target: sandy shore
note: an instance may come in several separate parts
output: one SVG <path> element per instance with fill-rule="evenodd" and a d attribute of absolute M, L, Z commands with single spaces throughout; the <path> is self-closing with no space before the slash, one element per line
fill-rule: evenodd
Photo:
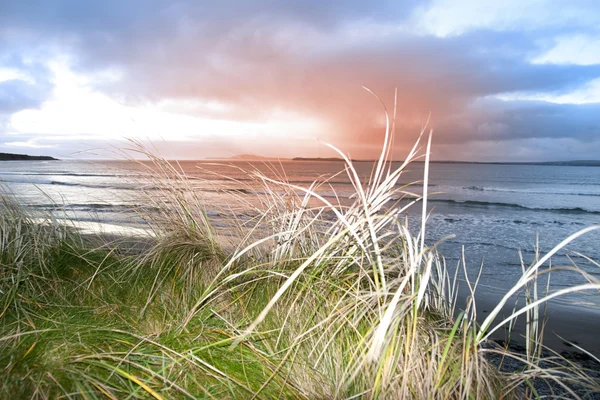
<path fill-rule="evenodd" d="M 549 302 L 546 312 L 546 321 L 544 331 L 544 345 L 557 352 L 580 353 L 577 348 L 568 343 L 569 342 L 581 347 L 596 356 L 600 357 L 600 310 L 588 307 L 559 302 Z M 475 296 L 477 307 L 477 319 L 480 324 L 497 305 L 502 297 L 502 293 L 490 291 L 478 291 Z M 525 315 L 521 315 L 518 319 L 511 337 L 511 343 L 520 345 L 524 344 L 525 326 Z M 496 321 L 499 321 L 512 313 L 515 301 L 509 301 Z M 492 335 L 492 339 L 499 340 L 506 340 L 506 333 L 504 329 L 500 329 Z M 460 293 L 456 309 L 464 308 L 466 293 Z M 521 300 L 518 304 L 524 304 Z"/>

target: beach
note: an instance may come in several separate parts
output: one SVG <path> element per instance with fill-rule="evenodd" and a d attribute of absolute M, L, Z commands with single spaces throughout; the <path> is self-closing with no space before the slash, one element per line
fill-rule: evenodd
<path fill-rule="evenodd" d="M 477 298 L 481 310 L 489 309 L 521 275 L 520 250 L 527 265 L 535 256 L 535 242 L 538 235 L 541 255 L 576 230 L 600 222 L 600 167 L 571 167 L 538 165 L 432 164 L 427 238 L 430 243 L 441 241 L 438 248 L 452 270 L 461 259 L 464 245 L 466 268 L 470 280 L 474 281 L 483 262 Z M 155 183 L 137 163 L 126 161 L 66 161 L 54 162 L 14 161 L 1 164 L 0 176 L 5 186 L 32 208 L 44 211 L 53 211 L 57 216 L 73 223 L 85 233 L 101 232 L 108 234 L 132 236 L 145 234 L 147 226 L 137 213 L 144 200 L 136 191 L 143 190 L 153 192 Z M 274 179 L 281 179 L 302 187 L 308 187 L 314 179 L 328 180 L 318 190 L 327 198 L 348 204 L 352 189 L 345 174 L 337 174 L 344 168 L 341 162 L 311 161 L 255 162 L 233 161 L 181 161 L 177 164 L 190 179 L 190 187 L 199 193 L 210 219 L 224 242 L 231 233 L 233 214 L 249 220 L 257 216 L 252 206 L 266 191 L 249 174 L 258 171 Z M 595 325 L 593 316 L 600 310 L 600 295 L 570 296 L 552 302 L 553 315 L 550 319 L 551 330 L 596 350 L 599 345 L 593 335 Z M 555 265 L 577 265 L 593 276 L 600 275 L 598 268 L 577 254 L 578 252 L 594 260 L 599 260 L 599 233 L 593 232 L 568 245 L 568 251 L 561 250 L 552 260 Z M 397 186 L 406 185 L 407 200 L 422 192 L 422 164 L 412 163 Z M 550 283 L 552 290 L 584 282 L 579 275 L 566 271 L 552 276 Z M 413 232 L 420 226 L 420 205 L 416 204 L 407 210 L 408 222 Z M 357 170 L 366 180 L 372 163 L 356 162 Z M 564 351 L 561 340 L 552 338 L 550 343 Z M 461 265 L 458 272 L 464 276 L 465 266 Z"/>
<path fill-rule="evenodd" d="M 525 265 L 529 265 L 537 254 L 542 255 L 574 232 L 600 222 L 600 167 L 536 165 L 435 163 L 431 166 L 426 241 L 436 245 L 452 270 L 464 257 L 470 280 L 474 280 L 483 262 L 480 287 L 497 291 L 510 288 L 521 274 L 520 251 Z M 151 213 L 144 195 L 155 193 L 160 196 L 157 186 L 165 182 L 152 179 L 143 165 L 126 161 L 74 161 L 53 162 L 7 162 L 1 165 L 0 178 L 5 186 L 19 197 L 23 203 L 41 211 L 51 211 L 58 217 L 83 223 L 102 223 L 111 231 L 120 226 L 124 229 L 146 229 L 147 225 L 139 217 L 139 213 Z M 208 161 L 184 161 L 178 161 L 177 166 L 190 180 L 182 190 L 192 190 L 199 194 L 203 207 L 216 228 L 228 233 L 233 217 L 248 220 L 256 217 L 261 199 L 269 195 L 265 183 L 252 175 L 260 172 L 271 179 L 289 182 L 299 188 L 308 188 L 314 180 L 324 181 L 316 190 L 328 201 L 342 205 L 351 203 L 354 190 L 340 162 L 284 161 L 280 162 Z M 579 238 L 557 253 L 552 259 L 553 265 L 570 266 L 576 265 L 592 276 L 599 276 L 600 270 L 582 255 L 595 260 L 600 259 L 600 234 L 593 232 Z M 422 193 L 423 164 L 415 162 L 408 166 L 395 186 L 401 191 L 390 204 L 403 197 L 399 204 L 407 204 Z M 552 276 L 551 288 L 556 289 L 582 282 L 579 275 L 565 272 Z M 416 232 L 421 227 L 421 208 L 418 202 L 406 210 L 410 230 Z M 362 181 L 366 180 L 371 172 L 372 163 L 358 161 L 355 166 Z M 595 296 L 575 296 L 569 302 L 582 305 L 600 304 Z M 304 195 L 300 189 L 294 189 L 297 195 Z M 313 200 L 315 207 L 320 201 Z"/>
<path fill-rule="evenodd" d="M 196 161 L 166 162 L 177 175 L 153 175 L 143 162 L 99 161 L 35 162 L 2 163 L 0 173 L 7 192 L 32 214 L 47 217 L 31 221 L 47 225 L 49 217 L 86 238 L 85 243 L 101 252 L 140 259 L 140 266 L 136 268 L 137 280 L 159 279 L 143 263 L 157 264 L 205 252 L 224 262 L 247 251 L 246 245 L 256 239 L 262 244 L 256 248 L 257 260 L 285 244 L 286 230 L 291 222 L 285 216 L 292 204 L 301 204 L 306 189 L 315 178 L 320 180 L 313 197 L 298 209 L 312 210 L 329 203 L 319 214 L 319 223 L 311 226 L 305 246 L 339 222 L 339 212 L 343 212 L 355 202 L 349 179 L 337 173 L 342 165 L 334 161 L 297 161 L 277 164 L 252 162 L 219 163 Z M 435 246 L 437 263 L 453 282 L 456 273 L 458 295 L 454 311 L 440 308 L 457 317 L 465 308 L 469 295 L 467 287 L 477 281 L 475 296 L 477 326 L 481 325 L 527 268 L 559 242 L 576 230 L 590 226 L 599 219 L 596 167 L 578 167 L 452 164 L 433 164 L 429 190 L 425 240 L 428 246 Z M 593 357 L 600 354 L 600 344 L 597 340 L 600 311 L 598 293 L 592 291 L 564 296 L 548 301 L 543 338 L 546 358 L 556 352 L 585 370 L 599 372 Z M 407 228 L 414 233 L 422 229 L 421 195 L 425 184 L 418 178 L 422 165 L 414 162 L 393 188 L 395 195 L 379 214 L 384 216 L 394 207 L 406 208 L 402 215 Z M 561 266 L 576 267 L 593 279 L 596 274 L 598 232 L 590 232 L 561 249 L 539 269 Z M 481 343 L 482 349 L 498 347 L 525 357 L 525 318 L 521 316 L 514 325 L 508 342 L 505 328 L 501 327 Z M 587 282 L 581 272 L 555 269 L 547 287 L 550 293 Z M 507 301 L 491 322 L 491 327 L 513 312 L 517 297 L 521 308 L 525 303 L 522 290 Z M 369 179 L 370 163 L 356 163 L 358 172 L 365 181 Z M 540 295 L 545 294 L 547 274 L 541 274 L 538 285 Z M 508 366 L 510 373 L 520 373 L 523 364 Z M 170 286 L 179 291 L 178 285 L 193 288 L 189 282 Z M 206 282 L 207 277 L 193 273 L 194 278 Z M 437 285 L 445 279 L 431 274 Z M 241 274 L 253 274 L 251 266 Z M 402 244 L 405 236 L 399 236 L 397 244 Z M 291 232 L 303 232 L 299 225 Z M 536 387 L 546 385 L 542 379 Z"/>

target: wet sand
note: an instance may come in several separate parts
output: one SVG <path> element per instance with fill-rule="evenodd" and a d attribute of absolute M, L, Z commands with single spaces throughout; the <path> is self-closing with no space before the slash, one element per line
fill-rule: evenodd
<path fill-rule="evenodd" d="M 563 302 L 551 301 L 546 309 L 543 344 L 552 350 L 557 352 L 578 353 L 582 352 L 569 343 L 575 344 L 600 359 L 600 310 L 585 306 L 580 306 Z M 477 308 L 477 319 L 480 324 L 497 305 L 502 297 L 502 292 L 478 291 L 475 296 Z M 524 345 L 526 319 L 523 313 L 518 319 L 511 337 L 511 344 Z M 500 315 L 495 319 L 498 323 L 513 312 L 514 300 L 507 302 Z M 498 340 L 506 340 L 506 330 L 501 328 L 492 335 L 491 339 Z M 457 309 L 464 308 L 466 296 L 462 292 L 458 298 Z M 523 300 L 519 302 L 520 306 L 524 304 Z M 542 306 L 540 312 L 544 311 Z"/>

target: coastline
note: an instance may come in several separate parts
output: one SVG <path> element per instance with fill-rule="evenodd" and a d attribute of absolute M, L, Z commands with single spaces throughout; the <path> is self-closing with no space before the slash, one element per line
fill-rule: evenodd
<path fill-rule="evenodd" d="M 115 316 L 128 317 L 127 311 L 134 302 L 123 305 L 123 293 L 132 292 L 132 299 L 140 299 L 137 293 L 148 289 L 150 294 L 141 296 L 142 302 L 136 306 L 145 310 L 149 303 L 161 310 L 164 300 L 170 298 L 178 304 L 169 303 L 167 309 L 183 311 L 197 307 L 200 292 L 191 288 L 202 287 L 204 280 L 211 276 L 219 266 L 240 250 L 239 236 L 233 234 L 226 224 L 213 224 L 215 235 L 184 225 L 177 225 L 171 218 L 163 218 L 162 223 L 158 222 L 154 227 L 157 231 L 148 228 L 90 221 L 64 220 L 59 221 L 79 234 L 78 242 L 83 256 L 80 260 L 86 262 L 81 270 L 66 269 L 66 279 L 59 274 L 58 287 L 74 284 L 80 287 L 79 280 L 88 279 L 90 283 L 84 293 L 94 298 L 86 306 L 95 313 L 103 312 L 96 305 L 96 298 L 106 296 L 105 291 L 114 291 L 111 303 L 106 306 L 111 310 L 121 310 Z M 600 365 L 584 352 L 564 342 L 568 340 L 598 356 L 600 348 L 595 340 L 598 329 L 598 314 L 585 308 L 551 304 L 548 322 L 546 326 L 545 345 L 562 356 L 559 360 L 560 366 L 569 371 L 585 371 L 585 379 L 594 379 L 600 375 Z M 525 355 L 522 337 L 524 330 L 522 317 L 512 334 L 511 343 L 505 347 L 506 336 L 501 328 L 489 340 L 478 343 L 471 360 L 476 363 L 482 361 L 491 375 L 506 378 L 508 383 L 513 377 L 521 377 L 539 393 L 566 393 L 564 388 L 546 376 L 536 376 L 523 361 Z M 179 315 L 175 314 L 167 320 L 163 319 L 165 314 L 161 311 L 160 318 L 164 331 L 148 327 L 144 323 L 146 316 L 124 327 L 135 335 L 165 332 L 172 332 L 183 323 Z M 479 324 L 496 305 L 502 291 L 478 290 L 476 297 Z M 246 293 L 257 293 L 259 302 L 265 301 L 259 295 L 265 287 L 254 284 L 255 265 L 241 263 L 242 268 L 232 276 L 248 272 L 251 279 L 239 283 L 251 285 Z M 461 353 L 464 345 L 462 334 L 448 341 L 457 352 L 455 359 L 459 366 L 467 355 Z M 557 358 L 548 351 L 543 354 L 544 360 L 538 367 L 551 370 L 555 364 L 542 364 Z M 421 347 L 414 352 L 421 355 L 431 350 L 432 343 L 428 340 L 416 342 Z M 70 300 L 63 304 L 46 302 L 56 308 L 75 309 L 79 304 Z M 414 318 L 414 324 L 425 324 L 430 315 L 423 309 L 424 314 Z M 216 252 L 208 252 L 202 239 L 210 236 Z M 574 382 L 571 387 L 578 393 L 585 393 L 586 384 Z M 444 339 L 447 333 L 438 325 L 432 329 Z M 310 289 L 320 299 L 326 287 Z M 245 315 L 234 312 L 231 319 L 233 325 Z M 269 255 L 273 249 L 270 241 L 262 243 Z M 372 314 L 369 326 L 377 326 L 379 320 Z M 91 319 L 84 322 L 96 329 L 97 320 Z M 34 338 L 42 343 L 49 341 L 41 334 Z M 285 268 L 275 273 L 282 273 L 283 278 L 292 271 Z M 120 271 L 108 272 L 112 262 Z M 428 362 L 426 357 L 412 360 L 417 363 Z M 69 327 L 75 334 L 79 334 L 79 328 L 74 325 Z M 444 324 L 455 323 L 450 317 L 440 322 Z M 224 307 L 219 298 L 212 306 Z M 413 271 L 424 271 L 422 265 L 417 265 Z M 64 267 L 58 264 L 58 273 L 63 274 Z M 301 332 L 291 331 L 290 336 L 297 337 Z M 268 231 L 268 225 L 261 225 L 257 229 L 262 232 L 263 227 Z M 207 258 L 198 265 L 196 257 Z M 75 357 L 87 357 L 88 353 L 82 352 Z M 511 307 L 504 307 L 504 313 L 511 313 Z M 239 333 L 237 326 L 231 337 L 236 337 Z M 464 304 L 465 297 L 458 299 L 458 305 Z M 170 336 L 157 334 L 156 340 Z M 157 294 L 167 289 L 166 297 Z M 279 327 L 280 321 L 275 319 L 272 323 Z M 186 348 L 177 348 L 172 351 L 187 351 Z M 523 382 L 517 390 L 526 390 Z M 297 313 L 299 320 L 306 317 L 301 313 Z M 271 261 L 268 256 L 264 260 L 268 266 Z M 55 256 L 52 260 L 61 260 L 63 256 Z M 36 298 L 38 291 L 33 291 L 31 297 Z M 191 332 L 195 342 L 198 333 Z M 87 269 L 89 277 L 81 276 Z M 160 291 L 154 286 L 160 281 Z M 259 252 L 256 259 L 250 258 L 255 261 L 261 259 Z M 95 265 L 94 256 L 101 262 Z M 107 257 L 115 257 L 105 264 Z M 66 311 L 65 318 L 71 318 L 70 314 Z M 22 350 L 32 345 L 27 342 Z M 282 335 L 289 332 L 281 328 Z M 227 305 L 230 299 L 224 295 Z M 15 346 L 14 352 L 22 351 Z M 217 325 L 221 330 L 221 319 Z M 408 319 L 409 326 L 415 326 Z M 432 345 L 440 345 L 445 342 L 439 342 Z M 389 294 L 381 293 L 389 299 Z M 213 218 L 217 214 L 209 213 Z M 310 310 L 319 310 L 311 306 Z M 108 273 L 99 274 L 100 270 Z"/>
<path fill-rule="evenodd" d="M 550 349 L 559 353 L 563 352 L 585 354 L 568 343 L 570 342 L 600 358 L 600 341 L 596 338 L 600 330 L 600 310 L 593 307 L 554 300 L 548 303 L 546 317 L 544 341 L 544 345 Z M 127 253 L 135 254 L 145 251 L 152 242 L 152 232 L 150 228 L 138 227 L 99 222 L 68 220 L 57 220 L 73 228 L 92 243 L 105 246 L 114 246 Z M 499 289 L 479 286 L 475 293 L 478 323 L 482 322 L 497 305 L 505 293 Z M 215 227 L 215 236 L 219 244 L 227 251 L 233 251 L 236 247 L 233 238 L 225 227 Z M 511 344 L 517 347 L 524 345 L 523 337 L 525 332 L 525 316 L 521 315 L 517 319 L 511 339 Z M 463 280 L 459 284 L 455 315 L 464 308 L 468 295 Z M 502 309 L 496 321 L 511 314 L 515 303 L 514 295 Z M 498 341 L 506 341 L 505 329 L 500 329 L 491 336 L 491 340 Z M 521 297 L 519 304 L 525 304 Z M 543 312 L 543 304 L 539 312 Z"/>
<path fill-rule="evenodd" d="M 555 301 L 550 301 L 547 306 L 545 318 L 543 344 L 547 349 L 565 355 L 575 354 L 575 358 L 579 357 L 585 359 L 589 358 L 585 353 L 572 345 L 576 345 L 595 356 L 600 358 L 600 340 L 598 340 L 598 332 L 600 332 L 600 310 L 589 307 Z M 482 322 L 497 305 L 503 294 L 499 292 L 485 291 L 478 289 L 475 295 L 478 323 Z M 524 314 L 517 318 L 509 343 L 515 348 L 519 348 L 525 345 L 524 339 L 526 320 Z M 511 314 L 514 306 L 514 299 L 504 306 L 496 321 L 498 321 Z M 507 341 L 505 329 L 501 328 L 491 335 L 490 339 L 499 342 Z M 457 312 L 464 306 L 467 295 L 463 292 L 458 294 L 457 305 Z M 544 311 L 543 304 L 539 309 L 542 316 Z M 524 304 L 521 299 L 518 304 Z"/>
<path fill-rule="evenodd" d="M 557 301 L 550 301 L 546 309 L 543 344 L 547 349 L 564 355 L 568 358 L 588 360 L 590 357 L 572 345 L 578 346 L 600 359 L 600 341 L 597 336 L 600 331 L 600 311 L 592 307 Z M 148 249 L 152 243 L 152 235 L 149 229 L 95 222 L 86 222 L 69 220 L 68 224 L 78 231 L 89 243 L 116 248 L 124 253 L 133 254 L 140 254 Z M 477 320 L 480 324 L 497 305 L 504 294 L 501 290 L 492 290 L 480 287 L 475 294 L 477 313 Z M 513 329 L 509 344 L 512 349 L 518 351 L 524 346 L 525 324 L 525 316 L 521 315 L 517 319 Z M 226 251 L 233 251 L 237 245 L 232 242 L 232 237 L 221 232 L 217 229 L 215 233 L 217 240 Z M 455 315 L 463 309 L 467 298 L 467 293 L 462 286 L 458 293 Z M 512 313 L 515 301 L 513 297 L 502 309 L 495 321 L 499 321 Z M 507 339 L 505 329 L 501 328 L 491 335 L 490 339 L 498 343 L 504 343 Z M 523 305 L 523 298 L 518 302 Z M 540 312 L 544 313 L 541 305 Z"/>
<path fill-rule="evenodd" d="M 54 157 L 48 156 L 34 156 L 23 154 L 8 153 L 4 153 L 0 152 L 0 161 L 60 161 Z"/>

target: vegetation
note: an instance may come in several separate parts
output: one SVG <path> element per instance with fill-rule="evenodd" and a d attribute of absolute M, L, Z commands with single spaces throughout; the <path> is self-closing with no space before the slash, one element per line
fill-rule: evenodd
<path fill-rule="evenodd" d="M 389 164 L 394 118 L 390 118 L 380 158 L 368 182 L 361 182 L 348 159 L 340 152 L 357 194 L 352 205 L 335 204 L 317 194 L 319 181 L 306 189 L 268 178 L 255 171 L 247 171 L 265 185 L 266 193 L 260 204 L 247 205 L 258 210 L 255 221 L 231 220 L 239 229 L 238 241 L 228 250 L 218 238 L 189 179 L 173 164 L 147 153 L 153 164 L 144 164 L 153 174 L 162 195 L 148 194 L 148 210 L 142 211 L 153 231 L 146 250 L 134 255 L 114 245 L 95 246 L 74 230 L 56 223 L 50 215 L 33 215 L 4 195 L 0 213 L 0 382 L 0 398 L 129 398 L 294 398 L 319 399 L 346 398 L 437 398 L 450 399 L 539 397 L 540 383 L 553 382 L 548 390 L 560 389 L 563 396 L 582 396 L 599 389 L 599 382 L 579 366 L 555 356 L 545 359 L 541 349 L 542 328 L 539 308 L 548 298 L 572 291 L 600 288 L 597 281 L 538 297 L 537 279 L 554 250 L 524 268 L 523 277 L 482 324 L 477 323 L 473 297 L 455 319 L 457 277 L 451 276 L 435 246 L 426 246 L 427 165 L 431 134 L 423 152 L 419 139 L 402 166 L 393 170 Z M 524 354 L 489 345 L 488 336 L 521 314 L 527 319 L 528 342 Z M 390 201 L 410 189 L 396 185 L 407 164 L 425 153 L 424 196 L 405 206 Z M 529 301 L 504 321 L 496 320 L 511 294 L 525 290 Z M 418 234 L 409 231 L 402 216 L 406 207 L 423 206 L 423 224 Z M 520 359 L 524 368 L 503 372 L 490 362 L 490 354 Z M 597 227 L 591 227 L 565 240 L 564 244 Z"/>

